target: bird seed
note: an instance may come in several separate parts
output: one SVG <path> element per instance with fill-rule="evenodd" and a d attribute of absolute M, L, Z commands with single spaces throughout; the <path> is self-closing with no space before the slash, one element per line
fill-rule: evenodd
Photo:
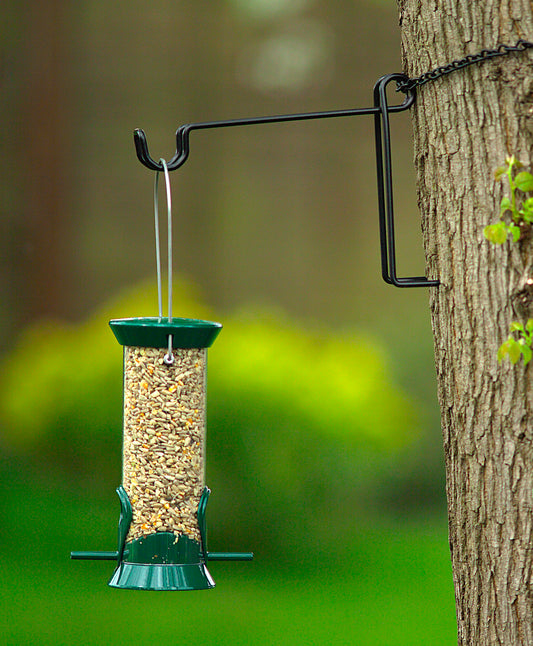
<path fill-rule="evenodd" d="M 131 541 L 156 531 L 186 534 L 189 538 L 200 541 L 197 513 L 199 501 L 205 486 L 204 477 L 206 378 L 206 349 L 174 349 L 175 362 L 169 366 L 164 363 L 165 349 L 132 347 L 127 345 L 124 349 L 124 408 L 123 485 L 132 504 L 133 518 L 127 539 Z"/>

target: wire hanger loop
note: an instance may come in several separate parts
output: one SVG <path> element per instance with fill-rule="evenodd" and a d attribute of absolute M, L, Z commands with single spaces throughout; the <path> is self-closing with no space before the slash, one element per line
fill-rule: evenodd
<path fill-rule="evenodd" d="M 173 252 L 172 225 L 172 201 L 170 180 L 167 162 L 162 157 L 159 161 L 164 173 L 165 181 L 167 209 L 167 260 L 168 282 L 168 324 L 172 323 L 172 302 L 173 298 L 172 289 L 173 284 L 172 277 L 172 258 Z M 163 318 L 162 279 L 159 224 L 159 177 L 160 171 L 156 170 L 154 185 L 154 216 L 156 259 L 157 285 L 158 291 L 158 314 L 160 323 Z M 174 356 L 172 350 L 172 335 L 168 334 L 168 350 L 163 359 L 165 364 L 170 365 L 174 364 Z"/>

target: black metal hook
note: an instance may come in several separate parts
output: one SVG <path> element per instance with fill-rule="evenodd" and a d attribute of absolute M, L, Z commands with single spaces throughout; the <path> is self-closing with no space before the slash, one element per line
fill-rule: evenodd
<path fill-rule="evenodd" d="M 168 171 L 175 170 L 184 164 L 188 157 L 190 148 L 190 133 L 194 130 L 298 121 L 365 115 L 374 115 L 375 125 L 376 157 L 382 274 L 385 281 L 398 287 L 414 287 L 438 285 L 439 281 L 430 281 L 423 277 L 399 278 L 396 272 L 396 255 L 395 250 L 391 155 L 389 113 L 401 112 L 410 108 L 416 100 L 416 93 L 414 89 L 400 90 L 406 93 L 402 104 L 388 106 L 386 91 L 387 86 L 391 81 L 404 82 L 409 78 L 403 74 L 390 74 L 380 78 L 374 88 L 374 106 L 369 108 L 361 108 L 342 110 L 290 114 L 183 124 L 176 130 L 176 153 L 167 163 Z M 134 141 L 138 160 L 152 171 L 163 171 L 163 165 L 152 158 L 149 152 L 145 132 L 139 128 L 134 130 Z"/>

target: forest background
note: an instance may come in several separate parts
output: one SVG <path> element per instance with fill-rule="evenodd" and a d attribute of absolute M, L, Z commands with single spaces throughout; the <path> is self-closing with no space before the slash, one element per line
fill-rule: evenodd
<path fill-rule="evenodd" d="M 362 117 L 192 133 L 190 160 L 171 176 L 174 208 L 175 315 L 218 319 L 225 327 L 209 354 L 207 481 L 213 492 L 208 513 L 210 545 L 217 550 L 254 550 L 253 564 L 213 564 L 215 591 L 157 595 L 107 589 L 112 563 L 69 562 L 70 549 L 115 549 L 118 512 L 114 490 L 121 478 L 121 351 L 106 323 L 111 318 L 156 314 L 152 174 L 135 158 L 132 129 L 145 128 L 152 156 L 170 158 L 175 150 L 174 131 L 183 123 L 250 116 L 371 106 L 374 81 L 384 74 L 401 70 L 396 4 L 391 0 L 226 0 L 207 4 L 188 2 L 6 2 L 0 8 L 2 95 L 0 258 L 0 410 L 3 609 L 2 644 L 148 644 L 170 638 L 201 644 L 359 643 L 370 646 L 452 643 L 455 633 L 453 590 L 447 544 L 443 469 L 427 291 L 389 288 L 380 277 L 372 118 Z M 392 117 L 399 268 L 402 275 L 420 275 L 424 262 L 415 194 L 409 114 Z"/>

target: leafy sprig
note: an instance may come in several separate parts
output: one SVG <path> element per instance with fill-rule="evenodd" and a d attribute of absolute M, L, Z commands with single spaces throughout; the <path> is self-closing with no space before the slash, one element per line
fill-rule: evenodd
<path fill-rule="evenodd" d="M 533 357 L 533 319 L 529 319 L 524 327 L 523 323 L 515 322 L 512 323 L 510 329 L 511 333 L 506 341 L 499 348 L 497 357 L 500 363 L 507 354 L 512 364 L 516 364 L 522 356 L 526 366 Z M 518 339 L 513 336 L 513 332 L 518 333 Z"/>
<path fill-rule="evenodd" d="M 520 239 L 522 230 L 520 225 L 524 223 L 533 223 L 533 197 L 525 198 L 525 194 L 533 191 L 533 175 L 525 171 L 515 172 L 523 167 L 522 163 L 513 155 L 506 158 L 506 166 L 499 167 L 495 172 L 495 180 L 501 180 L 506 176 L 509 182 L 510 196 L 504 196 L 500 204 L 500 219 L 497 223 L 486 226 L 483 232 L 485 237 L 494 244 L 504 244 L 510 235 L 515 243 Z"/>

